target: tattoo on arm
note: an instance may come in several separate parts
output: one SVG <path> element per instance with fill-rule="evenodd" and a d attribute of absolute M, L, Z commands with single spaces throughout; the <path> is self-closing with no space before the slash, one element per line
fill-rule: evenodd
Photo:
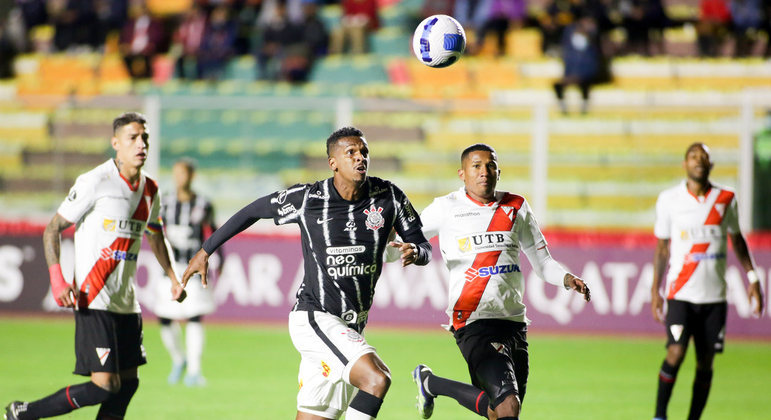
<path fill-rule="evenodd" d="M 61 232 L 73 224 L 72 223 L 63 218 L 57 213 L 48 224 L 43 234 L 44 252 L 47 264 L 51 266 L 59 263 Z"/>

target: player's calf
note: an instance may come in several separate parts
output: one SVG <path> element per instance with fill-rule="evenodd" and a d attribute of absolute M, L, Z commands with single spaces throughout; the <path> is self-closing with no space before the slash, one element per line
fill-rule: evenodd
<path fill-rule="evenodd" d="M 74 410 L 82 407 L 94 405 L 102 403 L 110 397 L 110 392 L 89 381 L 81 384 L 68 386 L 50 395 L 39 400 L 27 403 L 23 402 L 12 402 L 6 409 L 5 417 L 9 420 L 25 420 L 56 416 L 68 413 Z"/>
<path fill-rule="evenodd" d="M 129 403 L 138 388 L 139 382 L 138 378 L 132 378 L 130 379 L 124 379 L 119 392 L 112 394 L 108 399 L 103 402 L 97 415 L 97 420 L 122 420 L 125 416 L 127 409 Z"/>

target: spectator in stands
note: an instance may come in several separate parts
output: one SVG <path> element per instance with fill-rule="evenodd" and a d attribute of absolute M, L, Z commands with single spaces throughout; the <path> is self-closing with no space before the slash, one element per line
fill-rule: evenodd
<path fill-rule="evenodd" d="M 236 22 L 230 18 L 228 6 L 223 5 L 219 5 L 212 10 L 208 26 L 207 26 L 199 54 L 198 59 L 199 71 L 201 77 L 209 80 L 216 80 L 223 77 L 228 60 L 233 56 L 233 45 L 235 40 L 236 30 Z"/>
<path fill-rule="evenodd" d="M 14 77 L 13 66 L 13 60 L 17 53 L 16 48 L 7 29 L 7 20 L 3 19 L 0 19 L 0 79 L 6 79 Z"/>
<path fill-rule="evenodd" d="M 497 55 L 502 56 L 506 54 L 506 36 L 509 30 L 522 27 L 527 12 L 526 7 L 525 0 L 487 0 L 485 5 L 488 10 L 484 14 L 485 18 L 477 33 L 476 40 L 472 53 L 480 51 L 484 44 L 485 39 L 488 33 L 492 32 L 496 35 L 497 43 Z"/>
<path fill-rule="evenodd" d="M 47 24 L 48 22 L 48 15 L 46 3 L 46 0 L 16 0 L 15 3 L 20 12 L 24 28 L 26 32 L 24 46 L 31 46 L 32 44 L 30 37 L 33 29 L 37 26 Z M 29 49 L 25 49 L 26 52 Z"/>
<path fill-rule="evenodd" d="M 271 21 L 262 29 L 261 44 L 258 48 L 257 57 L 260 79 L 273 80 L 303 81 L 307 79 L 309 64 L 307 47 L 304 43 L 304 31 L 302 25 L 290 21 L 285 0 L 278 0 L 276 4 L 275 15 Z"/>
<path fill-rule="evenodd" d="M 582 13 L 583 3 L 579 0 L 552 0 L 547 5 L 544 12 L 538 18 L 539 26 L 542 36 L 542 50 L 545 54 L 554 56 L 559 54 L 559 50 L 563 37 L 563 33 L 566 27 L 574 22 L 576 16 Z"/>
<path fill-rule="evenodd" d="M 317 0 L 303 0 L 303 5 L 304 19 L 303 23 L 304 31 L 304 41 L 309 49 L 309 56 L 311 61 L 326 55 L 328 51 L 329 39 L 329 35 L 326 27 L 324 23 L 318 15 L 318 9 Z"/>
<path fill-rule="evenodd" d="M 745 57 L 751 54 L 758 32 L 762 27 L 765 20 L 770 19 L 764 15 L 763 7 L 760 0 L 730 0 L 730 10 L 732 19 L 735 42 L 734 57 Z"/>
<path fill-rule="evenodd" d="M 763 11 L 765 18 L 763 21 L 763 25 L 762 29 L 766 34 L 766 45 L 764 53 L 764 57 L 767 58 L 771 57 L 771 0 L 763 0 Z"/>
<path fill-rule="evenodd" d="M 200 5 L 194 4 L 192 8 L 184 15 L 181 22 L 173 36 L 172 56 L 176 57 L 176 71 L 178 76 L 184 79 L 201 78 L 202 76 L 199 66 L 198 57 L 206 30 L 207 22 L 207 17 L 205 12 Z"/>
<path fill-rule="evenodd" d="M 157 52 L 163 37 L 163 30 L 161 22 L 151 16 L 144 2 L 138 1 L 131 4 L 129 12 L 130 20 L 124 25 L 120 39 L 120 49 L 130 75 L 134 78 L 148 78 L 152 76 L 152 59 Z"/>
<path fill-rule="evenodd" d="M 118 35 L 128 19 L 128 0 L 95 0 L 97 18 L 99 23 L 99 29 L 98 40 L 99 44 L 104 44 L 110 34 L 117 33 Z"/>
<path fill-rule="evenodd" d="M 661 0 L 622 0 L 619 4 L 619 11 L 622 16 L 622 25 L 626 32 L 626 40 L 624 52 L 644 55 L 648 56 L 652 55 L 651 44 L 651 37 L 652 35 L 659 45 L 659 51 L 664 53 L 663 38 L 663 29 L 668 26 L 669 20 L 664 10 Z"/>
<path fill-rule="evenodd" d="M 340 25 L 334 28 L 331 33 L 330 46 L 330 53 L 335 54 L 340 54 L 347 51 L 353 54 L 362 54 L 368 52 L 368 38 L 371 33 L 377 30 L 380 26 L 377 5 L 377 0 L 341 0 L 342 13 Z"/>
<path fill-rule="evenodd" d="M 96 49 L 100 44 L 97 17 L 91 2 L 76 0 L 51 0 L 48 4 L 49 17 L 55 27 L 54 44 L 57 50 L 64 51 L 72 47 L 81 47 L 86 46 Z"/>
<path fill-rule="evenodd" d="M 721 46 L 731 20 L 731 15 L 726 0 L 700 0 L 700 18 L 697 27 L 697 39 L 699 54 L 703 57 L 714 57 L 718 55 Z"/>
<path fill-rule="evenodd" d="M 263 0 L 237 0 L 234 4 L 234 13 L 236 24 L 236 36 L 234 42 L 234 53 L 238 56 L 250 54 L 252 50 L 252 37 L 255 32 L 255 25 L 263 4 Z"/>
<path fill-rule="evenodd" d="M 600 74 L 600 66 L 602 58 L 600 49 L 596 23 L 591 15 L 583 15 L 573 24 L 567 27 L 563 35 L 562 46 L 562 56 L 564 67 L 564 76 L 553 85 L 562 112 L 567 115 L 567 108 L 564 98 L 564 89 L 570 85 L 576 85 L 581 89 L 582 101 L 581 112 L 585 114 L 588 110 L 590 87 L 595 82 Z"/>

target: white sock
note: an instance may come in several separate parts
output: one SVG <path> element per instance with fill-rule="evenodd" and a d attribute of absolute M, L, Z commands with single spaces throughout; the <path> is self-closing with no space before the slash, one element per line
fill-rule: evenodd
<path fill-rule="evenodd" d="M 181 328 L 178 322 L 172 320 L 172 323 L 168 325 L 161 325 L 160 332 L 161 338 L 164 345 L 171 357 L 172 362 L 175 366 L 184 363 L 185 359 L 181 336 L 182 334 Z"/>
<path fill-rule="evenodd" d="M 186 329 L 187 366 L 187 371 L 189 376 L 197 375 L 201 375 L 201 360 L 204 344 L 204 330 L 201 322 L 188 322 Z"/>
<path fill-rule="evenodd" d="M 370 416 L 355 409 L 350 407 L 347 408 L 345 415 L 345 419 L 348 420 L 371 420 L 376 418 Z"/>

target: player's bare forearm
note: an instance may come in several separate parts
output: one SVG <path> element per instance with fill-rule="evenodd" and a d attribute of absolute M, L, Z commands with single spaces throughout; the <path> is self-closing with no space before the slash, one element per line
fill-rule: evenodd
<path fill-rule="evenodd" d="M 662 281 L 668 262 L 670 254 L 669 251 L 669 240 L 665 239 L 659 239 L 657 243 L 654 256 L 653 269 L 652 294 L 660 295 L 660 290 Z"/>
<path fill-rule="evenodd" d="M 43 235 L 44 253 L 47 264 L 49 267 L 59 263 L 61 236 L 61 232 L 69 227 L 73 224 L 62 217 L 57 212 L 46 227 Z"/>
<path fill-rule="evenodd" d="M 163 233 L 159 232 L 160 233 L 146 235 L 152 251 L 161 267 L 169 278 L 176 279 L 171 260 L 171 255 L 170 246 L 167 242 Z"/>
<path fill-rule="evenodd" d="M 735 253 L 740 263 L 746 272 L 747 271 L 754 270 L 754 266 L 751 255 L 749 251 L 747 243 L 744 237 L 741 233 L 731 234 L 730 236 Z"/>

